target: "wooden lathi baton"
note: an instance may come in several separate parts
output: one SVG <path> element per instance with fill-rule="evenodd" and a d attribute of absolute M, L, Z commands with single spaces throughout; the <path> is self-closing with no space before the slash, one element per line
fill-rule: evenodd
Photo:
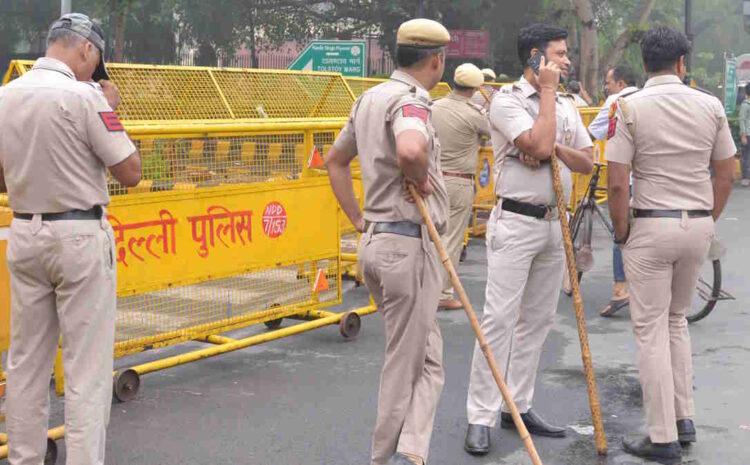
<path fill-rule="evenodd" d="M 550 158 L 550 162 L 553 179 L 553 183 L 557 201 L 557 206 L 562 233 L 569 277 L 571 286 L 582 358 L 587 386 L 588 394 L 597 450 L 600 455 L 607 455 L 607 445 L 602 420 L 591 354 L 589 345 L 582 298 L 579 285 L 576 261 L 567 216 L 567 210 L 564 202 L 563 189 L 556 155 L 553 153 Z"/>
<path fill-rule="evenodd" d="M 481 330 L 479 322 L 468 297 L 463 287 L 455 269 L 436 229 L 427 211 L 422 198 L 414 186 L 410 184 L 409 189 L 426 224 L 431 239 L 437 250 L 439 258 L 449 275 L 452 284 L 457 293 L 481 348 L 489 365 L 490 369 L 502 395 L 505 404 L 509 409 L 516 427 L 532 461 L 533 465 L 543 465 L 528 431 L 522 420 L 488 344 Z"/>

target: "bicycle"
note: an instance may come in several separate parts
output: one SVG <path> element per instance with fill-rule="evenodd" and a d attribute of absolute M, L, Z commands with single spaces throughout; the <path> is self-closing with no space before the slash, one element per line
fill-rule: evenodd
<path fill-rule="evenodd" d="M 601 164 L 596 163 L 594 171 L 586 190 L 581 200 L 578 204 L 570 224 L 571 235 L 576 256 L 579 283 L 581 282 L 584 272 L 592 270 L 594 263 L 593 252 L 591 246 L 594 218 L 596 216 L 610 238 L 614 241 L 614 228 L 600 203 L 607 199 L 597 199 L 597 192 L 607 191 L 599 185 Z M 734 300 L 733 296 L 721 289 L 722 276 L 720 259 L 706 261 L 699 276 L 696 295 L 693 304 L 685 317 L 689 323 L 694 323 L 708 316 L 720 300 Z M 566 288 L 566 294 L 570 294 Z"/>

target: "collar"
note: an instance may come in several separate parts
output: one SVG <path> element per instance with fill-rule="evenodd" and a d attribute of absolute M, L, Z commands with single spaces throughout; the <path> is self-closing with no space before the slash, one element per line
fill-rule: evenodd
<path fill-rule="evenodd" d="M 537 93 L 537 90 L 526 80 L 523 75 L 513 86 L 521 90 L 525 98 L 528 98 Z"/>
<path fill-rule="evenodd" d="M 451 93 L 444 97 L 445 98 L 462 102 L 466 102 L 470 101 L 470 98 L 452 93 Z"/>
<path fill-rule="evenodd" d="M 650 78 L 645 82 L 644 88 L 660 85 L 669 84 L 683 84 L 679 77 L 676 75 L 668 74 L 670 75 L 665 75 L 657 76 Z"/>
<path fill-rule="evenodd" d="M 400 70 L 396 70 L 391 74 L 390 79 L 398 81 L 406 84 L 412 86 L 425 90 L 421 83 L 413 77 L 407 73 Z"/>
<path fill-rule="evenodd" d="M 32 68 L 33 70 L 40 69 L 55 71 L 61 73 L 65 75 L 71 79 L 76 80 L 75 76 L 72 70 L 66 64 L 59 60 L 53 58 L 47 57 L 42 57 L 37 59 Z"/>

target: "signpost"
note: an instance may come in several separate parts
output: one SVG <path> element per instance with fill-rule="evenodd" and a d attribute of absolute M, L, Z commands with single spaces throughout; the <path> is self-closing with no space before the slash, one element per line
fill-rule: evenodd
<path fill-rule="evenodd" d="M 737 65 L 735 59 L 727 57 L 725 60 L 725 71 L 724 75 L 725 79 L 724 86 L 724 103 L 726 114 L 732 114 L 735 112 L 738 87 L 737 70 Z"/>
<path fill-rule="evenodd" d="M 366 42 L 361 40 L 342 41 L 334 40 L 313 40 L 307 46 L 287 68 L 291 70 L 298 70 L 340 73 L 345 76 L 366 77 L 367 73 L 367 66 L 365 62 L 367 55 L 367 49 Z"/>

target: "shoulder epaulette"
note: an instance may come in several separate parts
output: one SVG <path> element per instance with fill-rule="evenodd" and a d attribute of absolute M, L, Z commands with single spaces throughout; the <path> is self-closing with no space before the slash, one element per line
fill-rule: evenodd
<path fill-rule="evenodd" d="M 621 93 L 618 97 L 618 99 L 628 97 L 637 93 L 641 91 L 642 89 L 643 88 L 639 88 L 634 90 L 627 92 L 629 93 Z"/>
<path fill-rule="evenodd" d="M 706 89 L 698 87 L 694 87 L 690 86 L 694 89 L 709 95 L 714 96 L 714 94 L 710 91 Z"/>

